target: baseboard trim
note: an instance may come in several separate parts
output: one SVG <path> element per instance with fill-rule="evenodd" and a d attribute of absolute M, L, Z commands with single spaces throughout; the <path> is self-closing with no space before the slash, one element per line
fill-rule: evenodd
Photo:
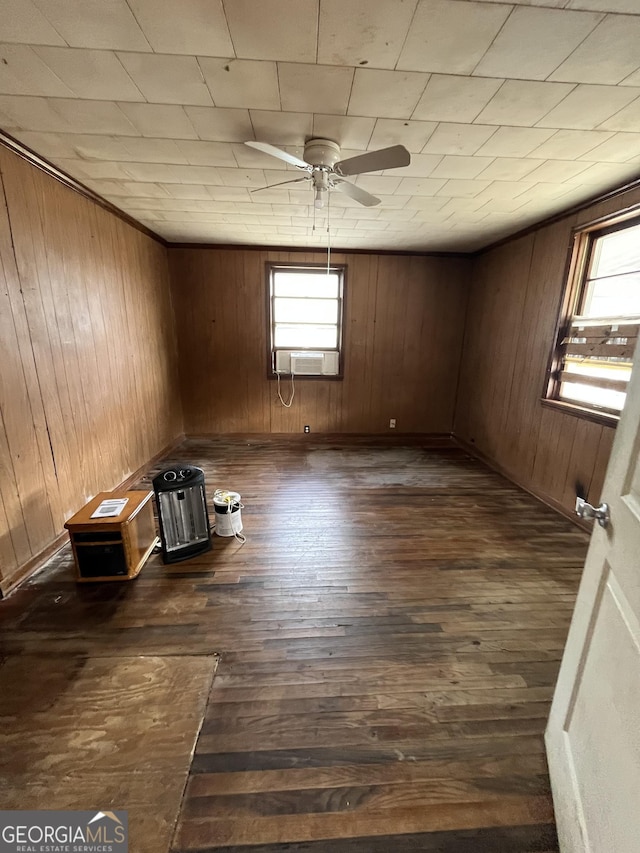
<path fill-rule="evenodd" d="M 564 517 L 585 532 L 591 533 L 592 527 L 586 522 L 571 512 L 559 502 L 552 497 L 542 492 L 534 490 L 522 482 L 510 472 L 485 454 L 472 444 L 454 435 L 453 440 L 454 444 L 508 480 L 533 497 Z"/>
<path fill-rule="evenodd" d="M 68 533 L 64 531 L 57 535 L 48 545 L 26 563 L 15 571 L 12 575 L 0 580 L 0 599 L 5 597 L 44 566 L 57 552 L 69 542 Z M 127 490 L 133 485 L 164 456 L 170 453 L 186 438 L 182 433 L 119 484 L 113 487 L 110 491 Z"/>
<path fill-rule="evenodd" d="M 199 441 L 240 442 L 249 443 L 253 441 L 262 443 L 290 441 L 297 443 L 303 443 L 330 444 L 338 442 L 348 444 L 362 444 L 374 442 L 392 445 L 418 445 L 431 448 L 457 448 L 451 433 L 404 433 L 392 431 L 391 433 L 310 433 L 306 434 L 301 432 L 289 433 L 186 433 L 186 440 Z"/>

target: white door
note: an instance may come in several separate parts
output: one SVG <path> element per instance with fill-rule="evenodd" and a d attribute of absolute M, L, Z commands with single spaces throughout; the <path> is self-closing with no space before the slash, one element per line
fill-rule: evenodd
<path fill-rule="evenodd" d="M 546 732 L 546 742 L 561 850 L 565 853 L 638 853 L 640 849 L 640 353 L 631 379 L 627 402 L 618 428 L 601 497 L 610 506 L 610 522 L 606 530 L 595 524 Z"/>

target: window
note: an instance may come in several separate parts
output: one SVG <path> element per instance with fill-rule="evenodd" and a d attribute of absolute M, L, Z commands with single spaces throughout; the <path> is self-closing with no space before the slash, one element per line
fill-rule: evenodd
<path fill-rule="evenodd" d="M 564 317 L 561 323 L 552 363 L 547 397 L 580 411 L 599 414 L 602 420 L 616 420 L 624 406 L 640 322 L 640 217 L 636 216 L 631 219 L 584 229 L 576 233 Z"/>
<path fill-rule="evenodd" d="M 269 292 L 270 354 L 270 375 L 337 376 L 341 374 L 340 358 L 342 330 L 342 311 L 344 280 L 344 267 L 336 265 L 330 266 L 267 264 L 267 273 Z"/>

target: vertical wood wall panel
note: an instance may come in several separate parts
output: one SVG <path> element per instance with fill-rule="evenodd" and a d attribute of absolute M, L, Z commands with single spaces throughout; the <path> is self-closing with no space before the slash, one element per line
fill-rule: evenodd
<path fill-rule="evenodd" d="M 598 503 L 615 430 L 542 405 L 541 399 L 564 286 L 572 226 L 584 224 L 640 202 L 640 191 L 634 191 L 569 216 L 559 222 L 480 254 L 474 265 L 454 432 L 512 479 L 554 505 L 573 513 L 577 486 L 584 488 L 591 503 Z"/>
<path fill-rule="evenodd" d="M 0 589 L 6 590 L 25 565 L 45 549 L 63 529 L 64 521 L 98 491 L 113 488 L 183 431 L 177 372 L 177 352 L 166 253 L 162 246 L 5 149 L 0 149 L 0 410 Z"/>
<path fill-rule="evenodd" d="M 182 248 L 168 250 L 177 323 L 186 431 L 192 433 L 276 432 L 302 432 L 305 423 L 315 432 L 387 434 L 389 418 L 396 417 L 398 433 L 447 433 L 451 431 L 468 289 L 469 262 L 464 259 L 366 254 L 332 253 L 333 262 L 347 264 L 344 334 L 344 380 L 296 380 L 294 405 L 288 410 L 278 400 L 276 381 L 267 379 L 267 305 L 265 271 L 266 261 L 326 262 L 325 253 Z M 282 380 L 282 395 L 287 401 L 291 382 Z"/>

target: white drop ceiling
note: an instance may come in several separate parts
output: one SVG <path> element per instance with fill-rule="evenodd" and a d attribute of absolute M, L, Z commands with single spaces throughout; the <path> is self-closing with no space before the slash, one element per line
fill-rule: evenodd
<path fill-rule="evenodd" d="M 340 142 L 343 158 L 401 142 L 412 154 L 411 166 L 357 177 L 355 183 L 381 198 L 381 205 L 366 209 L 342 193 L 331 193 L 330 238 L 334 247 L 470 252 L 585 200 L 640 177 L 640 0 L 178 0 L 0 0 L 0 128 L 168 241 L 297 246 L 327 245 L 327 210 L 314 213 L 311 188 L 297 184 L 251 192 L 297 176 L 294 168 L 244 145 L 245 140 L 265 141 L 302 156 L 304 141 L 315 135 Z"/>

